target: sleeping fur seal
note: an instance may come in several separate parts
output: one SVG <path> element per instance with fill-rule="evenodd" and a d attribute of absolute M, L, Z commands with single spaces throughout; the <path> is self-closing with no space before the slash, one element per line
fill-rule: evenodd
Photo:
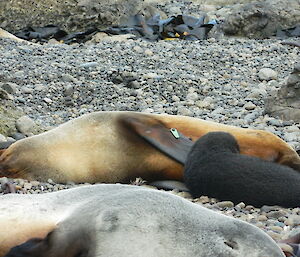
<path fill-rule="evenodd" d="M 199 197 L 202 195 L 206 195 L 210 197 L 214 197 L 220 200 L 230 200 L 236 204 L 243 202 L 258 207 L 265 205 L 279 205 L 283 207 L 299 207 L 300 203 L 300 173 L 288 167 L 279 164 L 266 161 L 256 157 L 241 155 L 239 152 L 239 146 L 236 140 L 231 134 L 224 132 L 210 132 L 197 140 L 192 149 L 188 155 L 184 170 L 184 180 L 186 185 L 193 197 Z"/>
<path fill-rule="evenodd" d="M 0 256 L 11 257 L 77 257 L 81 256 L 90 257 L 179 257 L 200 257 L 215 256 L 238 257 L 262 257 L 266 256 L 279 257 L 285 256 L 278 245 L 264 232 L 251 224 L 214 212 L 177 196 L 164 192 L 135 186 L 117 185 L 96 185 L 92 186 L 84 186 L 52 193 L 37 195 L 23 195 L 11 194 L 0 197 Z"/>
<path fill-rule="evenodd" d="M 127 182 L 138 177 L 150 181 L 167 179 L 182 180 L 183 176 L 183 167 L 180 163 L 185 159 L 193 143 L 185 140 L 181 141 L 174 138 L 168 129 L 175 128 L 194 141 L 209 131 L 223 131 L 230 132 L 238 141 L 241 153 L 262 158 L 266 160 L 283 164 L 300 170 L 300 159 L 297 153 L 281 139 L 273 134 L 265 131 L 240 128 L 194 118 L 182 116 L 136 113 L 138 112 L 94 112 L 70 121 L 42 134 L 19 140 L 3 151 L 0 157 L 0 176 L 17 177 L 32 180 L 39 180 L 44 181 L 50 178 L 57 182 L 63 183 L 68 181 L 81 182 Z M 147 143 L 145 139 L 149 142 L 158 142 L 158 146 L 152 143 L 156 148 Z M 161 151 L 168 154 L 171 158 L 161 153 Z"/>

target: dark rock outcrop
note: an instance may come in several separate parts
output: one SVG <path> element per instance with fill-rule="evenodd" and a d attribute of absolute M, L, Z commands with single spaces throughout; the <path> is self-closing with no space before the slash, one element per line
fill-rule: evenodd
<path fill-rule="evenodd" d="M 125 1 L 121 0 L 110 1 L 106 0 L 63 0 L 41 0 L 37 1 L 25 0 L 2 0 L 0 3 L 0 27 L 1 27 L 11 32 L 15 32 L 22 29 L 27 26 L 44 26 L 50 24 L 54 24 L 69 32 L 86 30 L 87 29 L 96 26 L 100 28 L 114 24 L 118 24 L 123 17 L 127 17 L 136 13 L 141 10 L 144 4 L 143 1 L 137 0 L 129 0 Z"/>
<path fill-rule="evenodd" d="M 277 30 L 286 29 L 294 26 L 300 23 L 300 0 L 266 0 L 264 1 L 259 1 L 236 6 L 225 19 L 223 26 L 224 32 L 229 35 L 244 36 L 252 38 L 265 38 L 270 36 L 274 34 Z"/>
<path fill-rule="evenodd" d="M 293 120 L 300 123 L 300 59 L 295 65 L 294 69 L 288 78 L 286 82 L 277 93 L 276 97 L 265 99 L 265 112 L 273 116 L 276 116 L 284 120 Z"/>

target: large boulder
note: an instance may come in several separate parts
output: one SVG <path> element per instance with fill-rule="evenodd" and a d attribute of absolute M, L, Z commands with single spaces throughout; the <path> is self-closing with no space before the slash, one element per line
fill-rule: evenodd
<path fill-rule="evenodd" d="M 299 0 L 267 0 L 263 1 L 260 1 L 248 3 L 241 5 L 237 5 L 230 13 L 225 19 L 225 21 L 222 27 L 225 33 L 230 35 L 243 36 L 254 38 L 265 38 L 270 36 L 275 33 L 279 29 L 284 29 L 292 27 L 300 23 L 300 4 Z"/>
<path fill-rule="evenodd" d="M 281 88 L 274 97 L 266 99 L 265 102 L 265 112 L 273 116 L 276 116 L 282 119 L 287 120 L 293 120 L 300 123 L 300 59 L 295 65 L 294 69 L 287 79 L 285 84 Z"/>
<path fill-rule="evenodd" d="M 137 13 L 143 6 L 145 2 L 138 0 L 111 0 L 113 1 L 105 0 L 33 0 L 0 0 L 0 27 L 12 32 L 20 30 L 27 26 L 43 26 L 51 24 L 57 25 L 69 32 L 85 30 L 95 26 L 102 28 L 113 24 L 118 24 L 122 18 Z"/>

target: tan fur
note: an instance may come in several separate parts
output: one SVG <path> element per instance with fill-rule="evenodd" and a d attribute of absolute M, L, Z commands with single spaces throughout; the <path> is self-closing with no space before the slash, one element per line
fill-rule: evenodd
<path fill-rule="evenodd" d="M 1 229 L 0 236 L 0 256 L 2 256 L 12 247 L 22 243 L 33 237 L 44 237 L 55 228 L 57 223 L 65 216 L 62 209 L 55 208 L 44 201 L 38 200 L 40 198 L 38 195 L 28 196 L 24 199 L 19 195 L 12 194 L 4 197 L 0 197 L 0 225 Z M 22 199 L 20 202 L 19 198 Z"/>
<path fill-rule="evenodd" d="M 21 39 L 6 31 L 0 28 L 0 38 L 6 38 L 16 41 L 20 42 L 25 41 Z"/>
<path fill-rule="evenodd" d="M 241 153 L 259 157 L 293 167 L 299 170 L 300 162 L 298 154 L 282 140 L 273 134 L 265 131 L 240 128 L 189 117 L 129 112 L 95 112 L 70 121 L 52 130 L 36 136 L 20 140 L 9 147 L 0 157 L 0 176 L 17 177 L 28 179 L 46 180 L 50 178 L 57 182 L 64 182 L 68 181 L 81 182 L 126 182 L 137 177 L 141 177 L 147 180 L 169 179 L 182 180 L 182 166 L 161 153 L 147 143 L 134 132 L 122 125 L 122 121 L 128 117 L 134 117 L 150 125 L 160 122 L 169 128 L 176 128 L 185 135 L 195 140 L 206 133 L 212 131 L 224 131 L 229 132 L 235 136 L 241 148 Z"/>

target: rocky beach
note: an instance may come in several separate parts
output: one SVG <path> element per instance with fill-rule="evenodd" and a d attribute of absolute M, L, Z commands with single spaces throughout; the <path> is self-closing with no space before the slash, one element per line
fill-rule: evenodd
<path fill-rule="evenodd" d="M 226 36 L 210 37 L 206 40 L 196 41 L 174 40 L 149 41 L 139 38 L 126 38 L 119 35 L 97 42 L 92 40 L 82 44 L 67 45 L 52 41 L 44 44 L 12 41 L 8 39 L 0 39 L 0 85 L 1 107 L 0 142 L 12 141 L 51 129 L 69 120 L 94 111 L 134 111 L 150 113 L 163 113 L 190 116 L 236 126 L 270 131 L 284 140 L 295 149 L 300 149 L 300 124 L 292 120 L 283 120 L 279 117 L 273 117 L 265 113 L 265 99 L 275 97 L 276 93 L 286 82 L 288 77 L 293 70 L 299 57 L 300 48 L 282 44 L 283 40 L 274 37 L 269 39 L 250 39 L 243 37 L 230 37 Z M 258 208 L 242 203 L 235 205 L 229 201 L 220 201 L 204 196 L 192 200 L 188 193 L 172 191 L 172 193 L 182 196 L 217 212 L 246 221 L 260 228 L 276 240 L 282 239 L 300 231 L 300 208 L 289 209 L 273 206 L 265 206 Z M 51 180 L 45 182 L 0 178 L 0 194 L 4 194 L 7 189 L 5 185 L 9 181 L 17 185 L 17 193 L 27 193 L 32 194 L 56 191 L 78 186 L 71 182 L 65 185 L 55 183 Z M 160 7 L 164 11 L 178 12 L 181 6 L 179 1 L 176 5 Z M 191 12 L 196 13 L 195 5 Z M 297 41 L 297 37 L 289 39 Z"/>

